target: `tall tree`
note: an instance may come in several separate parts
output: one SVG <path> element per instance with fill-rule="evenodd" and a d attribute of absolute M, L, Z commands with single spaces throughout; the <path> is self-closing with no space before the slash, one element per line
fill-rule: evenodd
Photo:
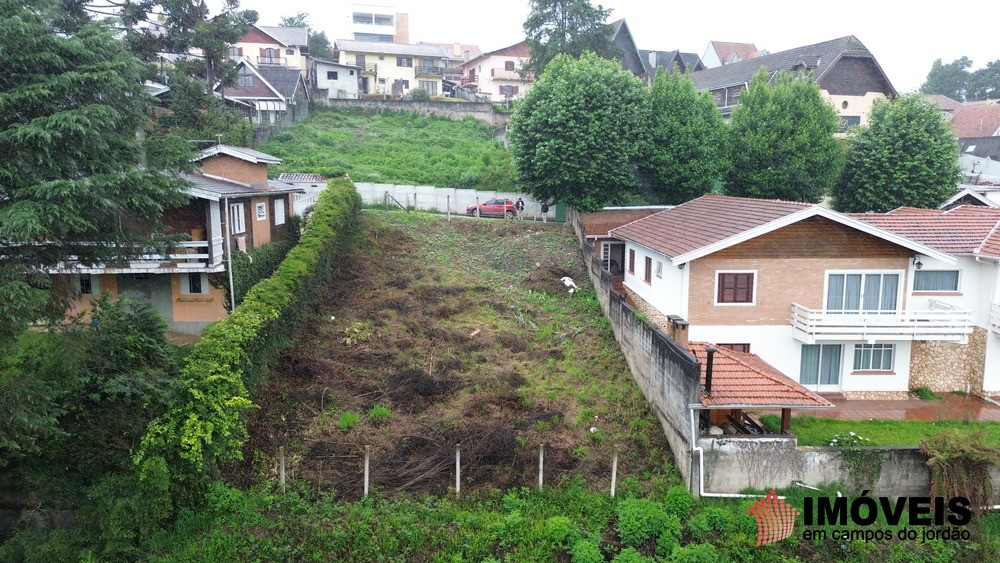
<path fill-rule="evenodd" d="M 332 59 L 333 55 L 332 45 L 324 32 L 315 32 L 308 23 L 309 14 L 306 12 L 299 12 L 293 16 L 285 16 L 281 18 L 280 26 L 285 27 L 303 27 L 307 28 L 308 47 L 310 55 L 317 58 Z"/>
<path fill-rule="evenodd" d="M 839 119 L 833 108 L 823 99 L 819 87 L 811 78 L 794 76 L 780 71 L 770 84 L 768 72 L 763 67 L 753 78 L 731 118 L 729 152 L 731 168 L 727 171 L 725 191 L 729 195 L 811 202 L 818 202 L 839 176 L 843 163 L 843 146 L 833 135 L 839 130 Z"/>
<path fill-rule="evenodd" d="M 641 81 L 614 61 L 603 59 L 592 53 L 585 53 L 577 60 L 568 55 L 560 55 L 551 61 L 545 73 L 517 105 L 510 124 L 510 140 L 520 185 L 541 200 L 552 199 L 569 204 L 581 211 L 594 211 L 609 202 L 620 201 L 636 184 L 634 158 L 638 153 L 644 129 L 642 118 L 645 88 Z"/>
<path fill-rule="evenodd" d="M 649 93 L 647 108 L 649 133 L 640 163 L 640 172 L 652 200 L 668 204 L 678 204 L 707 193 L 720 178 L 725 166 L 726 127 L 711 94 L 707 92 L 698 93 L 688 74 L 661 72 L 657 76 Z"/>
<path fill-rule="evenodd" d="M 0 305 L 0 341 L 9 339 L 45 312 L 48 279 L 37 272 L 74 257 L 83 264 L 109 263 L 134 255 L 151 242 L 165 206 L 186 202 L 178 179 L 145 165 L 145 151 L 137 136 L 147 119 L 148 100 L 143 87 L 143 67 L 107 29 L 91 22 L 70 34 L 57 32 L 55 19 L 44 16 L 55 11 L 49 0 L 0 1 L 6 17 L 0 19 L 1 52 L 6 66 L 0 77 Z"/>
<path fill-rule="evenodd" d="M 939 59 L 934 61 L 925 81 L 918 91 L 924 94 L 933 94 L 946 96 L 957 101 L 965 101 L 965 95 L 970 75 L 968 71 L 972 64 L 971 60 L 964 56 L 946 65 Z"/>
<path fill-rule="evenodd" d="M 878 102 L 873 106 L 868 124 L 855 129 L 851 135 L 844 173 L 833 191 L 833 205 L 836 210 L 851 212 L 885 212 L 900 206 L 935 208 L 954 193 L 960 179 L 959 152 L 956 137 L 936 107 L 915 95 L 908 95 L 894 100 Z"/>
<path fill-rule="evenodd" d="M 975 71 L 971 75 L 967 83 L 966 97 L 966 101 L 975 101 L 1000 98 L 1000 60 L 988 62 L 985 67 Z"/>
<path fill-rule="evenodd" d="M 550 61 L 558 55 L 563 53 L 577 58 L 588 51 L 605 58 L 617 58 L 618 50 L 611 41 L 613 28 L 604 22 L 612 11 L 599 5 L 595 6 L 588 0 L 529 0 L 530 14 L 522 26 L 531 50 L 531 57 L 523 67 L 524 72 L 533 72 L 540 75 Z"/>

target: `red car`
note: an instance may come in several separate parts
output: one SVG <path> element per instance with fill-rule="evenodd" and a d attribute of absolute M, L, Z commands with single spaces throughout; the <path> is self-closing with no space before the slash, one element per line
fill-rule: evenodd
<path fill-rule="evenodd" d="M 493 198 L 477 205 L 476 204 L 470 205 L 467 209 L 467 215 L 479 217 L 480 216 L 488 216 L 514 218 L 517 213 L 515 202 L 509 199 L 499 198 Z"/>

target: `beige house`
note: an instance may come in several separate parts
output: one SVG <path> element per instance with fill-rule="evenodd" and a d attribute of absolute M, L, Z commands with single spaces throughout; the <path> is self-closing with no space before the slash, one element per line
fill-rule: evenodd
<path fill-rule="evenodd" d="M 338 39 L 334 45 L 336 63 L 356 67 L 359 74 L 359 82 L 358 89 L 360 94 L 379 94 L 397 96 L 407 95 L 413 89 L 422 88 L 432 96 L 440 96 L 443 90 L 444 60 L 448 58 L 447 52 L 439 45 L 420 45 L 384 42 L 370 42 Z"/>
<path fill-rule="evenodd" d="M 236 44 L 230 47 L 229 54 L 232 60 L 245 60 L 258 67 L 264 65 L 297 68 L 305 75 L 308 69 L 308 29 L 304 27 L 290 27 L 260 26 L 254 25 Z"/>
<path fill-rule="evenodd" d="M 267 179 L 267 165 L 281 163 L 278 158 L 247 148 L 218 145 L 202 152 L 195 160 L 201 164 L 200 170 L 183 178 L 190 182 L 188 204 L 166 210 L 163 221 L 171 234 L 187 235 L 190 240 L 181 243 L 166 255 L 145 255 L 127 262 L 101 264 L 85 267 L 68 262 L 47 271 L 55 284 L 69 284 L 78 297 L 70 306 L 69 315 L 86 311 L 95 297 L 103 293 L 115 297 L 126 297 L 147 302 L 161 315 L 172 331 L 197 335 L 209 324 L 227 315 L 226 291 L 229 281 L 225 273 L 230 253 L 251 250 L 286 235 L 292 206 L 291 195 L 305 191 L 292 185 Z"/>
<path fill-rule="evenodd" d="M 495 100 L 502 100 L 521 97 L 529 90 L 535 80 L 534 73 L 522 75 L 520 69 L 530 59 L 531 51 L 526 40 L 516 44 L 483 54 L 466 62 L 462 67 L 463 73 L 460 86 L 481 96 Z"/>

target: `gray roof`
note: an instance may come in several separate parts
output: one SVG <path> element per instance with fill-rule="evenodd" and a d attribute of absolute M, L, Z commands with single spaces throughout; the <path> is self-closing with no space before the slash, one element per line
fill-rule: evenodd
<path fill-rule="evenodd" d="M 218 154 L 224 154 L 253 163 L 280 164 L 281 160 L 278 158 L 268 154 L 248 148 L 222 144 L 218 144 L 202 151 L 193 161 L 199 161 Z"/>
<path fill-rule="evenodd" d="M 356 68 L 356 65 L 349 65 L 326 59 L 313 57 L 313 62 L 318 65 L 325 65 L 341 67 L 348 68 Z"/>
<path fill-rule="evenodd" d="M 261 26 L 256 26 L 257 28 L 266 33 L 280 43 L 286 46 L 308 46 L 308 28 L 304 27 Z"/>
<path fill-rule="evenodd" d="M 449 54 L 439 45 L 393 43 L 387 42 L 373 42 L 338 39 L 335 43 L 335 49 L 341 51 L 368 53 L 376 53 L 394 55 L 404 55 L 441 58 L 449 58 Z"/>
<path fill-rule="evenodd" d="M 215 199 L 226 197 L 249 197 L 267 195 L 293 193 L 305 193 L 303 189 L 287 183 L 271 180 L 265 185 L 248 185 L 209 175 L 199 174 L 181 174 L 182 178 L 192 183 L 188 190 L 192 195 Z"/>
<path fill-rule="evenodd" d="M 825 73 L 842 57 L 869 58 L 877 65 L 873 55 L 856 37 L 852 35 L 754 58 L 692 73 L 691 77 L 698 90 L 714 90 L 748 83 L 761 67 L 766 67 L 770 72 L 785 71 L 802 68 L 812 70 L 816 81 L 821 83 Z M 897 94 L 886 76 L 886 82 L 893 95 Z"/>
<path fill-rule="evenodd" d="M 268 66 L 262 65 L 256 68 L 261 77 L 265 80 L 284 97 L 289 99 L 293 98 L 301 80 L 301 74 L 299 69 L 279 66 Z"/>
<path fill-rule="evenodd" d="M 295 182 L 326 182 L 327 178 L 321 175 L 310 173 L 281 173 L 277 181 L 290 183 Z"/>
<path fill-rule="evenodd" d="M 972 137 L 959 139 L 961 154 L 971 155 L 981 158 L 989 158 L 993 160 L 1000 160 L 1000 137 L 992 136 L 988 137 Z M 969 151 L 970 147 L 974 149 Z"/>

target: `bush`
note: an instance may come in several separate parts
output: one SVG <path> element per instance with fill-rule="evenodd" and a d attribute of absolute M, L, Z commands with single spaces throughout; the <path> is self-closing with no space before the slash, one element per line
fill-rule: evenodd
<path fill-rule="evenodd" d="M 574 544 L 570 554 L 572 563 L 604 563 L 605 559 L 597 543 L 589 540 L 579 540 Z"/>
<path fill-rule="evenodd" d="M 674 486 L 667 491 L 664 505 L 667 513 L 674 516 L 681 521 L 687 520 L 695 504 L 694 498 L 685 486 Z"/>
<path fill-rule="evenodd" d="M 644 563 L 652 561 L 634 548 L 630 547 L 622 550 L 612 561 L 615 563 Z"/>
<path fill-rule="evenodd" d="M 628 546 L 637 546 L 654 537 L 667 526 L 667 514 L 662 505 L 645 499 L 626 498 L 619 502 L 617 508 L 617 530 L 623 545 Z"/>
<path fill-rule="evenodd" d="M 409 94 L 410 100 L 415 101 L 430 101 L 430 96 L 427 90 L 423 88 L 413 88 Z"/>
<path fill-rule="evenodd" d="M 374 423 L 378 424 L 387 421 L 391 415 L 391 410 L 388 406 L 380 404 L 376 404 L 368 412 L 369 419 Z"/>
<path fill-rule="evenodd" d="M 688 527 L 693 537 L 699 540 L 703 540 L 737 533 L 743 530 L 740 515 L 736 513 L 730 508 L 726 508 L 715 506 L 710 506 L 700 511 L 688 521 Z M 753 523 L 752 518 L 747 517 L 746 522 Z"/>
<path fill-rule="evenodd" d="M 668 514 L 664 527 L 657 540 L 656 552 L 659 557 L 664 558 L 669 558 L 674 550 L 680 545 L 680 541 L 682 534 L 682 525 L 680 520 L 673 514 Z"/>
<path fill-rule="evenodd" d="M 676 548 L 672 554 L 671 560 L 682 563 L 715 563 L 720 560 L 719 554 L 714 545 L 705 543 L 700 544 L 694 544 Z"/>
<path fill-rule="evenodd" d="M 346 411 L 341 414 L 338 421 L 337 426 L 340 431 L 345 433 L 350 431 L 360 420 L 360 416 L 356 413 L 350 411 Z"/>

